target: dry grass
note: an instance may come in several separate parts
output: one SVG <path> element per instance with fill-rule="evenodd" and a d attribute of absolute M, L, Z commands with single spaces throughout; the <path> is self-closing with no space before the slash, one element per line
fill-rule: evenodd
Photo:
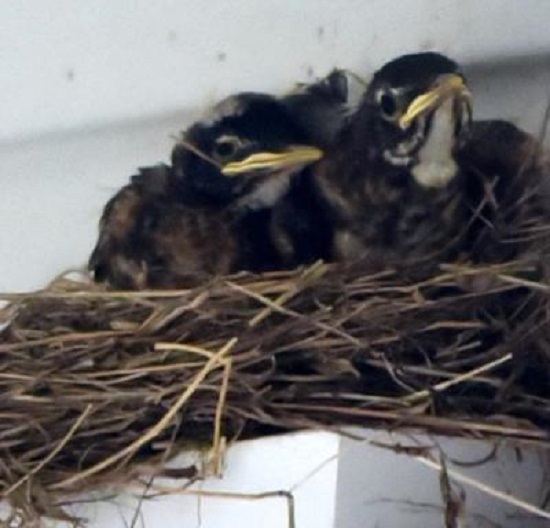
<path fill-rule="evenodd" d="M 422 281 L 389 271 L 366 276 L 360 265 L 334 266 L 319 264 L 304 270 L 255 276 L 245 274 L 217 280 L 198 288 L 179 291 L 107 292 L 89 282 L 59 278 L 42 292 L 1 296 L 11 302 L 2 315 L 11 321 L 0 335 L 0 434 L 2 494 L 21 515 L 63 515 L 53 505 L 59 496 L 138 478 L 144 469 L 162 474 L 164 462 L 182 448 L 199 445 L 212 446 L 215 467 L 225 438 L 259 436 L 285 430 L 360 425 L 393 429 L 415 428 L 434 433 L 480 437 L 509 437 L 525 442 L 550 446 L 550 338 L 548 287 L 539 262 L 526 260 L 484 267 L 446 267 Z M 196 473 L 190 467 L 182 472 L 191 478 Z"/>

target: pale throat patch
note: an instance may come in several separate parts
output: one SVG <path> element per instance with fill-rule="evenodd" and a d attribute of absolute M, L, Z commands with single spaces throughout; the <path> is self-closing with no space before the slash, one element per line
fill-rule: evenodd
<path fill-rule="evenodd" d="M 453 113 L 453 99 L 449 98 L 434 113 L 431 124 L 431 128 L 427 134 L 425 142 L 418 152 L 418 161 L 411 170 L 414 178 L 421 186 L 431 188 L 443 188 L 457 175 L 458 167 L 453 156 L 453 150 L 455 143 L 455 125 Z"/>
<path fill-rule="evenodd" d="M 271 207 L 286 193 L 290 186 L 291 170 L 288 170 L 283 173 L 279 173 L 276 175 L 267 176 L 263 181 L 258 182 L 257 186 L 249 193 L 241 198 L 238 202 L 238 207 L 245 207 L 249 209 L 256 210 Z M 263 178 L 260 174 L 256 178 Z"/>

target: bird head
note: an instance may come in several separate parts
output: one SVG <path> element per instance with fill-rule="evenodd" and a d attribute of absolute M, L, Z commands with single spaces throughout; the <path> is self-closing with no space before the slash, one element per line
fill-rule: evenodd
<path fill-rule="evenodd" d="M 363 117 L 362 124 L 370 130 L 372 151 L 383 158 L 385 162 L 396 167 L 406 167 L 420 186 L 427 188 L 444 188 L 457 174 L 458 169 L 455 159 L 456 151 L 469 131 L 471 120 L 471 95 L 463 75 L 455 62 L 438 53 L 425 52 L 401 56 L 385 65 L 374 75 L 357 115 Z"/>
<path fill-rule="evenodd" d="M 276 98 L 265 94 L 251 93 L 242 93 L 227 98 L 214 107 L 206 117 L 189 128 L 175 147 L 172 154 L 172 162 L 176 175 L 186 190 L 195 196 L 201 196 L 211 203 L 232 204 L 253 209 L 259 209 L 272 206 L 287 190 L 292 176 L 300 172 L 303 167 L 321 158 L 323 152 L 308 143 L 305 132 L 296 124 L 283 104 Z"/>

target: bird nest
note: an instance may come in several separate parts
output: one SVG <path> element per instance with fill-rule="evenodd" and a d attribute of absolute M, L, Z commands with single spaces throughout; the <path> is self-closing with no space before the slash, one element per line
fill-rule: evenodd
<path fill-rule="evenodd" d="M 7 322 L 0 335 L 0 433 L 2 494 L 17 511 L 32 514 L 60 514 L 54 507 L 59 497 L 137 478 L 145 469 L 162 474 L 164 462 L 182 449 L 206 443 L 218 454 L 225 440 L 266 435 L 282 431 L 313 428 L 339 429 L 351 425 L 403 429 L 480 438 L 505 437 L 528 443 L 550 444 L 550 336 L 548 288 L 540 258 L 483 266 L 443 266 L 424 278 L 390 270 L 368 275 L 360 264 L 316 265 L 290 272 L 224 277 L 193 289 L 174 291 L 109 292 L 88 281 L 61 277 L 39 293 L 3 295 L 9 302 L 1 314 Z"/>

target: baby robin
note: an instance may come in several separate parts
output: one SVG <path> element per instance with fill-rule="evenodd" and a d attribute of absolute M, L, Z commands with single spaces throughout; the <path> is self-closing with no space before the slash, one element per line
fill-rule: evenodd
<path fill-rule="evenodd" d="M 462 258 L 479 262 L 509 259 L 513 246 L 507 243 L 517 236 L 518 223 L 532 223 L 541 204 L 539 163 L 529 153 L 537 142 L 512 125 L 496 122 L 472 124 L 472 97 L 464 76 L 457 63 L 440 54 L 428 52 L 402 56 L 386 64 L 374 76 L 358 108 L 315 169 L 316 186 L 325 203 L 332 227 L 332 257 L 337 260 L 362 257 L 375 268 L 406 265 L 416 262 L 437 262 Z M 515 202 L 530 194 L 528 214 L 526 208 Z"/>
<path fill-rule="evenodd" d="M 208 115 L 185 132 L 173 149 L 171 164 L 143 169 L 107 203 L 101 219 L 99 239 L 88 264 L 97 281 L 108 283 L 112 288 L 131 289 L 186 286 L 211 276 L 242 270 L 259 271 L 289 267 L 327 256 L 329 226 L 323 226 L 324 219 L 314 197 L 309 193 L 310 179 L 305 168 L 323 155 L 315 144 L 329 143 L 337 126 L 333 121 L 343 122 L 347 86 L 342 73 L 335 71 L 315 88 L 308 87 L 285 98 L 276 98 L 267 94 L 243 93 L 227 98 L 214 107 Z M 324 111 L 328 115 L 326 130 L 315 126 Z M 315 134 L 307 132 L 308 126 L 315 129 Z"/>

